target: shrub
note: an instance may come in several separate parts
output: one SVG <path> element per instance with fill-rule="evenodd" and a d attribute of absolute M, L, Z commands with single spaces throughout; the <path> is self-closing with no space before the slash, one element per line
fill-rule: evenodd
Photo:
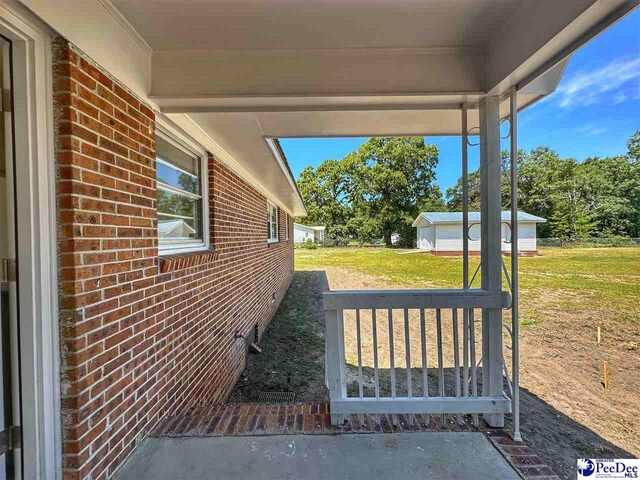
<path fill-rule="evenodd" d="M 305 241 L 300 244 L 300 248 L 309 249 L 315 249 L 317 248 L 317 244 L 312 240 L 310 239 L 306 239 Z"/>

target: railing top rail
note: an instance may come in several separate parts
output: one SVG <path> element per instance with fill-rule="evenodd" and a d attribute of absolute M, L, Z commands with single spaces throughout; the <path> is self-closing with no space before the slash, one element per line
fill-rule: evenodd
<path fill-rule="evenodd" d="M 329 291 L 323 293 L 325 310 L 361 309 L 416 308 L 508 308 L 512 300 L 508 291 L 493 291 L 478 289 L 454 289 L 428 290 L 351 290 Z"/>

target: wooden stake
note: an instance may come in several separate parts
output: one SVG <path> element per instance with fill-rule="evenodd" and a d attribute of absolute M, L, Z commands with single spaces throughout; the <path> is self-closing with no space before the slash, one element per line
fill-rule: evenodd
<path fill-rule="evenodd" d="M 599 325 L 597 328 L 597 345 L 600 345 L 601 343 L 601 328 Z"/>
<path fill-rule="evenodd" d="M 609 367 L 608 362 L 604 362 L 603 370 L 604 384 L 605 391 L 609 391 L 610 386 L 609 377 Z"/>

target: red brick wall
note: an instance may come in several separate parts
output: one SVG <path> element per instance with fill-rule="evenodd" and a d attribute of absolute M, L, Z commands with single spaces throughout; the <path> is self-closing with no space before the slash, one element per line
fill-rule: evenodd
<path fill-rule="evenodd" d="M 244 342 L 233 337 L 237 330 L 247 335 L 257 323 L 262 333 L 287 289 L 293 274 L 293 221 L 289 222 L 290 242 L 284 241 L 284 212 L 280 211 L 280 243 L 266 243 L 266 198 L 215 159 L 209 158 L 211 251 L 170 257 L 158 256 L 155 166 L 155 116 L 153 111 L 62 38 L 54 43 L 54 103 L 56 134 L 57 201 L 63 441 L 63 466 L 66 478 L 104 478 L 109 476 L 160 418 L 204 403 L 224 400 L 244 365 Z"/>

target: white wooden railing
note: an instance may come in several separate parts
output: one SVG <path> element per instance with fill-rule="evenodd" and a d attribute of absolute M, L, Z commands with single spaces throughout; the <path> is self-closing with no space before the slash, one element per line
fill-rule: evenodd
<path fill-rule="evenodd" d="M 505 395 L 494 397 L 479 395 L 477 374 L 480 352 L 476 352 L 476 309 L 502 309 L 510 306 L 509 292 L 468 289 L 464 290 L 391 290 L 369 291 L 332 291 L 324 293 L 324 306 L 326 319 L 325 352 L 325 375 L 330 398 L 332 424 L 342 423 L 345 415 L 362 414 L 473 414 L 477 423 L 477 414 L 511 413 L 511 400 Z M 362 365 L 364 349 L 371 354 L 369 366 Z M 398 352 L 404 357 L 403 366 L 395 365 Z M 348 346 L 349 352 L 345 351 L 345 324 L 350 341 Z M 379 363 L 379 356 L 384 354 L 387 371 Z M 362 371 L 366 368 L 372 370 L 372 377 L 366 378 Z M 404 370 L 407 379 L 397 377 L 397 370 Z M 347 374 L 348 367 L 352 387 L 349 394 Z M 347 366 L 347 352 L 351 361 L 352 367 Z M 429 391 L 429 379 L 435 384 Z M 405 338 L 396 339 L 399 334 Z"/>

